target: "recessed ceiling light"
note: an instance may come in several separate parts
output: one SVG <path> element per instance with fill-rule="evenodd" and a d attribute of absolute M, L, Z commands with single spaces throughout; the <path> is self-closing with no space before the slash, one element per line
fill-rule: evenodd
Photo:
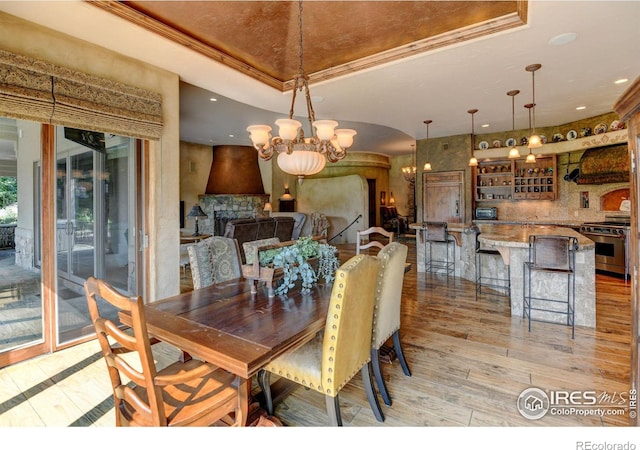
<path fill-rule="evenodd" d="M 572 32 L 568 32 L 570 33 L 565 33 L 557 35 L 553 37 L 549 40 L 549 44 L 551 45 L 558 46 L 564 45 L 574 41 L 577 37 L 577 34 Z"/>
<path fill-rule="evenodd" d="M 231 138 L 234 138 L 236 136 L 233 134 L 229 134 L 230 139 Z"/>
<path fill-rule="evenodd" d="M 576 107 L 576 110 L 585 110 L 586 108 L 586 106 L 580 106 Z"/>
<path fill-rule="evenodd" d="M 491 126 L 488 124 L 484 124 L 480 126 L 483 128 L 487 128 Z"/>
<path fill-rule="evenodd" d="M 614 84 L 622 84 L 628 82 L 628 79 L 626 78 L 622 78 L 620 79 L 619 79 L 615 81 L 614 80 Z"/>
<path fill-rule="evenodd" d="M 211 97 L 210 100 L 212 102 L 216 102 L 217 100 L 217 98 L 213 97 Z"/>

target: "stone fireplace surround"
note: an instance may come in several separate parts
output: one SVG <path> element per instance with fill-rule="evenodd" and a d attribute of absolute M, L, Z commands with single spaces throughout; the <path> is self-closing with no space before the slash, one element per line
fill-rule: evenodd
<path fill-rule="evenodd" d="M 263 212 L 265 204 L 269 201 L 269 194 L 204 194 L 199 196 L 199 201 L 201 207 L 208 217 L 204 219 L 199 220 L 199 228 L 202 233 L 220 236 L 224 234 L 227 222 L 234 219 L 265 217 L 269 216 Z"/>

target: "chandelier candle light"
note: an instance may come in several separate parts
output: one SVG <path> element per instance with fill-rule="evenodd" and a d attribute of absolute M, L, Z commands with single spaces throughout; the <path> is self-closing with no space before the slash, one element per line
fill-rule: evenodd
<path fill-rule="evenodd" d="M 402 170 L 404 179 L 408 182 L 412 184 L 415 183 L 416 171 L 415 158 L 414 145 L 412 145 L 412 166 L 403 167 Z"/>
<path fill-rule="evenodd" d="M 274 122 L 279 128 L 277 137 L 272 137 L 270 133 L 272 129 L 269 125 L 252 125 L 247 128 L 254 146 L 263 160 L 270 160 L 276 151 L 278 155 L 277 162 L 282 171 L 297 176 L 300 184 L 303 182 L 304 176 L 319 173 L 325 167 L 326 161 L 336 162 L 346 157 L 347 150 L 353 143 L 353 137 L 357 132 L 351 129 L 336 129 L 338 122 L 331 120 L 316 120 L 312 104 L 308 83 L 308 78 L 303 68 L 302 17 L 302 0 L 299 0 L 299 72 L 295 78 L 291 106 L 288 119 L 279 119 Z M 306 139 L 300 122 L 293 118 L 296 93 L 304 90 L 305 95 L 308 117 L 312 133 L 315 126 L 315 132 L 312 137 Z"/>
<path fill-rule="evenodd" d="M 433 169 L 429 161 L 425 162 L 423 169 L 423 171 L 430 171 Z M 427 125 L 427 129 L 426 142 L 428 142 L 429 136 L 429 124 L 432 123 L 432 120 L 426 120 L 423 122 Z"/>

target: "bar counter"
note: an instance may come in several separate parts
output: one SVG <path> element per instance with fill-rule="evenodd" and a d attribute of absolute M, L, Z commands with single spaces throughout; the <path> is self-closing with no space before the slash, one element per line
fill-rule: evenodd
<path fill-rule="evenodd" d="M 529 236 L 533 234 L 573 236 L 577 238 L 579 247 L 576 254 L 576 291 L 575 322 L 576 326 L 595 327 L 596 312 L 595 297 L 595 246 L 594 242 L 570 228 L 547 225 L 490 224 L 485 222 L 476 224 L 448 223 L 449 232 L 456 241 L 455 258 L 456 263 L 455 274 L 475 283 L 475 248 L 476 234 L 480 233 L 478 240 L 486 246 L 493 247 L 499 251 L 505 264 L 510 265 L 511 297 L 511 314 L 515 317 L 522 317 L 523 307 L 523 263 L 528 260 L 529 248 Z M 535 277 L 534 282 L 535 288 L 546 296 L 556 298 L 564 298 L 566 294 L 566 283 L 552 275 L 548 277 L 544 276 Z M 425 272 L 424 258 L 426 253 L 425 241 L 426 229 L 421 223 L 414 223 L 409 226 L 416 231 L 417 272 Z M 507 272 L 499 273 L 500 268 L 490 261 L 483 261 L 483 274 L 498 276 L 503 276 Z M 553 321 L 567 320 L 559 316 L 547 318 Z"/>

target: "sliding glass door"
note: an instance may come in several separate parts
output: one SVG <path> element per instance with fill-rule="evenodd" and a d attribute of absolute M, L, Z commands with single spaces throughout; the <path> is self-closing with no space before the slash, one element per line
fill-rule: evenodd
<path fill-rule="evenodd" d="M 84 281 L 91 276 L 104 279 L 125 294 L 135 294 L 136 279 L 135 210 L 136 201 L 134 153 L 134 140 L 114 135 L 57 127 L 56 132 L 57 164 L 56 177 L 56 216 L 57 312 L 58 342 L 62 344 L 81 338 L 93 332 L 83 288 Z"/>

